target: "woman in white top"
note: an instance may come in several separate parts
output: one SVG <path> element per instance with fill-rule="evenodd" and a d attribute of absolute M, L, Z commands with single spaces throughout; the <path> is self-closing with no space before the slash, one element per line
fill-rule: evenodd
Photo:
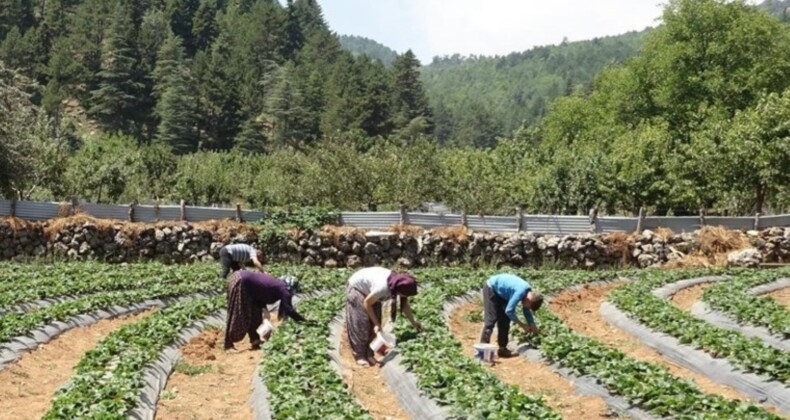
<path fill-rule="evenodd" d="M 409 304 L 408 297 L 417 295 L 417 283 L 415 278 L 408 274 L 395 272 L 382 267 L 371 267 L 361 269 L 354 273 L 348 281 L 347 290 L 346 320 L 349 343 L 353 354 L 358 364 L 364 366 L 370 366 L 377 363 L 372 350 L 368 347 L 370 343 L 381 329 L 381 303 L 388 299 L 393 298 L 391 318 L 394 320 L 397 309 L 395 298 L 399 298 L 403 312 L 417 331 L 423 327 L 414 318 Z"/>

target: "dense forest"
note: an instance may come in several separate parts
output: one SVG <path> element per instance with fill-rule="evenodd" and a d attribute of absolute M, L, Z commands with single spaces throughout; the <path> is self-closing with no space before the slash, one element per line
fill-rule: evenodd
<path fill-rule="evenodd" d="M 397 52 L 382 44 L 371 39 L 365 37 L 350 35 L 340 35 L 340 39 L 341 47 L 356 56 L 365 55 L 375 60 L 381 61 L 387 67 L 391 66 L 397 57 Z"/>
<path fill-rule="evenodd" d="M 519 205 L 529 212 L 578 214 L 597 206 L 603 214 L 635 213 L 641 206 L 656 214 L 688 214 L 704 206 L 711 213 L 779 212 L 790 208 L 790 29 L 776 18 L 787 8 L 775 1 L 762 9 L 724 0 L 672 0 L 667 4 L 659 26 L 652 31 L 536 49 L 503 57 L 440 58 L 423 70 L 411 51 L 395 57 L 390 67 L 364 54 L 347 52 L 326 23 L 315 0 L 237 0 L 0 0 L 0 191 L 6 197 L 61 200 L 73 194 L 99 203 L 184 199 L 191 204 L 227 204 L 239 201 L 254 207 L 323 206 L 346 209 L 416 208 L 431 199 L 471 213 L 510 213 Z"/>

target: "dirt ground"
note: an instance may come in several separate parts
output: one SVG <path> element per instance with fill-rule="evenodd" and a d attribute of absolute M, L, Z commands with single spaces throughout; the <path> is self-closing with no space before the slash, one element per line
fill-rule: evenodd
<path fill-rule="evenodd" d="M 518 387 L 523 394 L 534 396 L 542 396 L 551 407 L 565 418 L 572 419 L 585 419 L 608 418 L 613 414 L 603 400 L 598 397 L 574 395 L 572 383 L 554 372 L 547 366 L 541 363 L 534 363 L 523 357 L 513 357 L 499 360 L 493 367 L 489 366 L 490 371 L 505 383 Z M 450 322 L 450 329 L 453 335 L 462 345 L 465 349 L 469 349 L 468 355 L 472 358 L 472 349 L 474 344 L 478 342 L 482 326 L 481 322 L 471 322 L 467 319 L 469 314 L 482 312 L 481 304 L 472 302 L 458 307 L 452 314 Z M 491 340 L 496 343 L 496 335 Z"/>
<path fill-rule="evenodd" d="M 550 301 L 550 309 L 562 319 L 568 327 L 585 336 L 596 339 L 609 346 L 617 349 L 629 356 L 642 361 L 658 364 L 668 368 L 673 375 L 691 380 L 707 393 L 717 394 L 729 399 L 747 400 L 747 398 L 732 388 L 717 384 L 704 376 L 674 364 L 655 351 L 642 344 L 639 340 L 608 323 L 602 316 L 598 309 L 611 291 L 622 284 L 608 284 L 604 285 L 587 286 L 581 290 L 569 291 L 559 295 Z"/>
<path fill-rule="evenodd" d="M 133 316 L 100 321 L 88 327 L 72 329 L 34 351 L 26 354 L 16 363 L 0 371 L 0 418 L 7 420 L 41 418 L 51 406 L 51 400 L 56 391 L 72 376 L 74 368 L 86 352 L 92 349 L 113 331 L 125 325 L 137 322 L 154 311 L 147 311 Z"/>
<path fill-rule="evenodd" d="M 224 332 L 219 329 L 208 329 L 192 339 L 186 346 L 181 348 L 182 358 L 180 364 L 168 379 L 166 388 L 160 396 L 158 404 L 156 418 L 168 420 L 205 419 L 251 419 L 253 414 L 249 401 L 252 387 L 251 383 L 262 354 L 260 350 L 249 350 L 250 344 L 247 338 L 236 344 L 237 353 L 226 353 L 223 348 Z"/>
<path fill-rule="evenodd" d="M 790 288 L 785 288 L 763 295 L 765 296 L 769 296 L 779 303 L 787 307 L 790 307 Z"/>
<path fill-rule="evenodd" d="M 695 302 L 699 301 L 703 293 L 707 288 L 711 287 L 714 283 L 704 283 L 683 289 L 671 297 L 671 301 L 675 306 L 684 311 L 690 312 L 692 307 Z"/>
<path fill-rule="evenodd" d="M 409 419 L 408 413 L 404 412 L 396 398 L 391 392 L 378 366 L 368 367 L 363 367 L 356 364 L 348 342 L 346 329 L 342 328 L 340 344 L 341 368 L 343 378 L 350 388 L 353 394 L 363 407 L 367 409 L 373 418 L 379 420 Z"/>

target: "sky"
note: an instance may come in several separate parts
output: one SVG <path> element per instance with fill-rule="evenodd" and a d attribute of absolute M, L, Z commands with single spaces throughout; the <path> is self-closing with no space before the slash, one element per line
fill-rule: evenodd
<path fill-rule="evenodd" d="M 375 40 L 401 53 L 411 48 L 423 64 L 429 64 L 434 56 L 450 55 L 457 53 L 464 55 L 502 55 L 542 45 L 559 44 L 566 36 L 569 41 L 580 41 L 608 35 L 614 35 L 658 25 L 664 2 L 663 0 L 482 0 L 318 0 L 331 29 L 339 34 L 364 36 Z"/>

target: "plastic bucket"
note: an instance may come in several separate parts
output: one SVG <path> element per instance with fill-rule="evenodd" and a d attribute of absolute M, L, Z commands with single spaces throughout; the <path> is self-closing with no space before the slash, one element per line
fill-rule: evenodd
<path fill-rule="evenodd" d="M 376 336 L 374 340 L 370 344 L 370 348 L 375 352 L 381 355 L 385 355 L 390 349 L 394 348 L 396 344 L 396 340 L 394 336 L 386 332 L 380 331 Z"/>
<path fill-rule="evenodd" d="M 264 339 L 268 339 L 271 334 L 273 330 L 273 326 L 269 320 L 264 319 L 262 324 L 256 329 L 256 331 L 261 338 Z"/>
<path fill-rule="evenodd" d="M 494 363 L 496 357 L 496 353 L 497 347 L 491 344 L 483 343 L 479 343 L 474 345 L 474 357 L 481 362 Z"/>

